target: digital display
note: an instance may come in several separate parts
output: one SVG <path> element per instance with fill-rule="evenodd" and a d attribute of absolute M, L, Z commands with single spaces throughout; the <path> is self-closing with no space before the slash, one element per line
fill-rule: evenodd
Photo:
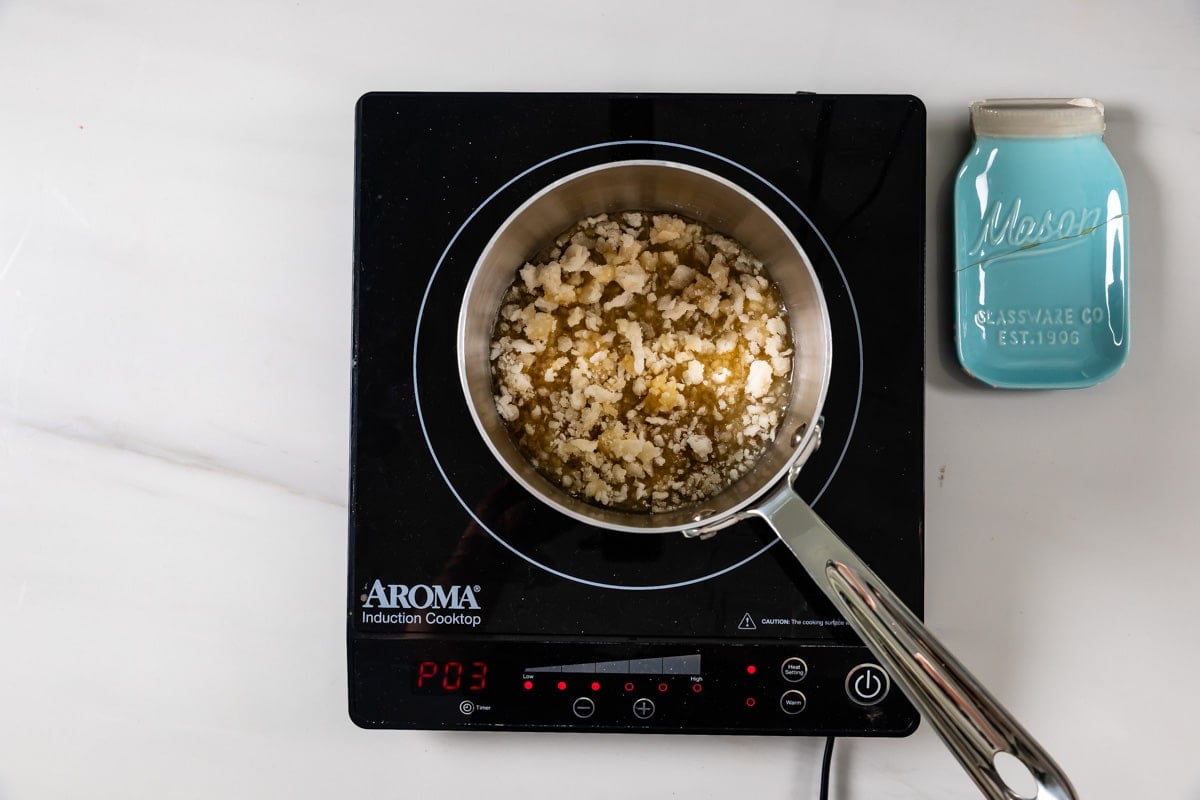
<path fill-rule="evenodd" d="M 413 672 L 414 678 L 413 693 L 427 694 L 468 693 L 479 692 L 485 689 L 487 681 L 488 664 L 482 661 L 440 661 L 427 660 L 417 663 Z"/>

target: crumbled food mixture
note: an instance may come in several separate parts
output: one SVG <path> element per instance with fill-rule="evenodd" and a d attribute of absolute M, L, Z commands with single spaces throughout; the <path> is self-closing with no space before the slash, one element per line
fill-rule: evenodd
<path fill-rule="evenodd" d="M 746 472 L 773 439 L 787 401 L 793 349 L 782 298 L 760 263 L 737 242 L 680 216 L 647 212 L 630 212 L 586 218 L 557 238 L 553 247 L 522 267 L 503 299 L 492 337 L 491 356 L 497 409 L 523 454 L 542 473 L 570 493 L 595 504 L 637 511 L 664 512 L 713 496 Z"/>

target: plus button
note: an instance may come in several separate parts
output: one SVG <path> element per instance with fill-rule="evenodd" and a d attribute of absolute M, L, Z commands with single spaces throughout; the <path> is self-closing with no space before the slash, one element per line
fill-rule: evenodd
<path fill-rule="evenodd" d="M 633 711 L 636 717 L 640 719 L 647 719 L 653 716 L 656 710 L 655 705 L 652 701 L 647 698 L 640 698 L 633 703 Z"/>

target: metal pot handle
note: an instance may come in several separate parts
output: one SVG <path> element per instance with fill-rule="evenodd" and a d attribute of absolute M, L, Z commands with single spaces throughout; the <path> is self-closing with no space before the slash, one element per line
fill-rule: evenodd
<path fill-rule="evenodd" d="M 764 518 L 816 583 L 833 602 L 926 720 L 932 725 L 988 800 L 1029 800 L 1009 787 L 996 769 L 995 756 L 1006 752 L 1026 766 L 1038 785 L 1034 800 L 1074 800 L 1077 796 L 1068 779 L 1050 756 L 955 658 L 885 584 L 855 554 L 792 489 L 789 481 L 784 481 L 766 499 L 744 514 Z"/>

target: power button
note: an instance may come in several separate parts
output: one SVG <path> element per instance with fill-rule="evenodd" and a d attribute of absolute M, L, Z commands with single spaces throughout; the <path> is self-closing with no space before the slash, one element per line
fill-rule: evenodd
<path fill-rule="evenodd" d="M 872 706 L 881 702 L 888 694 L 890 690 L 890 678 L 886 672 L 876 664 L 865 663 L 856 666 L 850 670 L 846 678 L 845 687 L 847 695 L 854 703 L 864 706 Z"/>

